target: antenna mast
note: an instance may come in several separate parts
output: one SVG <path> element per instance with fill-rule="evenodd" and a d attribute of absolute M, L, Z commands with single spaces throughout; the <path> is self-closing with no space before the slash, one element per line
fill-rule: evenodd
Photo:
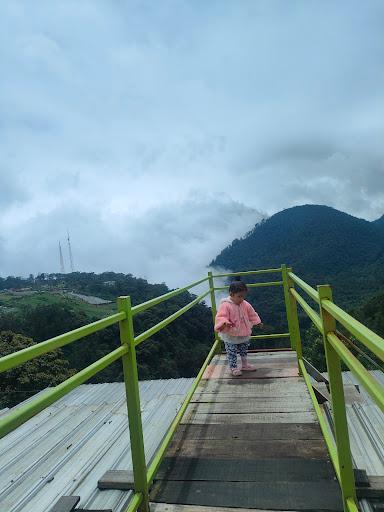
<path fill-rule="evenodd" d="M 67 234 L 68 248 L 69 252 L 70 264 L 71 272 L 74 272 L 73 256 L 72 255 L 71 245 L 70 240 L 69 233 L 67 230 Z"/>
<path fill-rule="evenodd" d="M 63 255 L 60 240 L 59 242 L 59 246 L 60 264 L 60 270 L 61 274 L 63 274 L 65 273 L 65 269 Z"/>

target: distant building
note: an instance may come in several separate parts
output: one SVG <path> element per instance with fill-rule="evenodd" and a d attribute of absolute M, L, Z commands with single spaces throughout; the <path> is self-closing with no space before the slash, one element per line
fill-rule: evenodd
<path fill-rule="evenodd" d="M 103 299 L 98 297 L 85 295 L 72 292 L 70 292 L 66 295 L 76 298 L 93 305 L 98 306 L 112 303 L 112 301 Z"/>

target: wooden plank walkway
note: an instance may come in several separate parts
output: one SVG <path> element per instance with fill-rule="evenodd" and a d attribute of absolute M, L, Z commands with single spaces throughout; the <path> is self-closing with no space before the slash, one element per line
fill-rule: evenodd
<path fill-rule="evenodd" d="M 167 451 L 151 491 L 152 509 L 156 512 L 209 512 L 225 512 L 224 508 L 309 511 L 320 510 L 343 511 L 341 494 L 305 382 L 299 375 L 295 353 L 286 351 L 250 354 L 249 359 L 258 369 L 253 372 L 244 372 L 241 377 L 233 378 L 229 373 L 224 355 L 215 356 L 205 373 Z"/>

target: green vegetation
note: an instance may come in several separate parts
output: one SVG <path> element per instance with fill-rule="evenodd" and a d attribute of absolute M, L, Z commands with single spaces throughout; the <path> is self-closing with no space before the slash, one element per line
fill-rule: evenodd
<path fill-rule="evenodd" d="M 17 333 L 24 341 L 27 336 L 29 343 L 37 343 L 71 330 L 116 312 L 116 296 L 121 295 L 131 295 L 133 304 L 137 304 L 170 291 L 164 284 L 151 285 L 142 279 L 137 279 L 129 275 L 108 273 L 99 275 L 83 273 L 77 273 L 66 275 L 50 275 L 29 284 L 30 290 L 23 290 L 20 296 L 16 293 L 5 292 L 0 293 L 0 304 L 4 309 L 0 309 L 0 332 L 7 331 L 8 344 L 0 346 L 0 356 L 19 349 Z M 139 379 L 146 379 L 188 377 L 196 375 L 213 341 L 211 310 L 203 304 L 199 304 L 138 347 Z M 64 369 L 78 371 L 119 346 L 119 329 L 115 325 L 64 347 L 56 355 L 59 362 L 63 359 L 66 365 L 60 372 L 53 365 L 51 369 L 57 373 L 59 382 L 64 379 Z M 195 297 L 188 293 L 184 293 L 134 317 L 135 334 L 139 334 L 191 301 Z M 50 383 L 38 370 L 33 361 L 30 366 L 26 364 L 20 367 L 28 382 L 33 382 L 33 391 L 42 389 Z M 104 299 L 113 299 L 113 303 L 100 306 L 93 306 L 83 301 L 57 293 L 64 290 L 69 290 L 84 294 L 96 295 Z M 93 378 L 90 382 L 107 382 L 123 380 L 121 362 L 118 361 Z M 20 384 L 16 377 L 12 388 L 12 376 L 7 385 L 2 403 L 15 404 L 15 391 L 21 391 Z M 16 281 L 19 290 L 27 288 L 25 281 Z M 2 289 L 6 289 L 5 283 L 10 283 L 9 279 L 2 281 Z M 26 390 L 23 398 L 29 394 Z"/>
<path fill-rule="evenodd" d="M 370 297 L 384 289 L 384 274 L 382 270 L 384 263 L 384 231 L 379 221 L 369 222 L 325 206 L 306 205 L 287 209 L 258 224 L 244 238 L 235 240 L 217 256 L 210 265 L 236 270 L 250 270 L 256 268 L 265 268 L 278 267 L 283 263 L 290 265 L 298 275 L 313 286 L 319 284 L 332 284 L 335 301 L 342 307 L 357 306 Z"/>
<path fill-rule="evenodd" d="M 0 374 L 0 387 L 2 391 L 0 398 L 0 408 L 12 406 L 24 400 L 38 391 L 49 386 L 54 386 L 73 375 L 75 371 L 69 367 L 69 363 L 64 357 L 63 353 L 60 349 L 50 353 L 45 354 L 34 360 L 30 361 L 21 366 Z M 33 340 L 20 334 L 16 334 L 10 331 L 2 331 L 0 334 L 0 354 L 3 356 L 16 351 L 29 347 L 33 344 Z"/>
<path fill-rule="evenodd" d="M 334 301 L 380 335 L 384 335 L 384 275 L 382 271 L 384 264 L 384 216 L 374 222 L 366 221 L 325 206 L 306 205 L 287 209 L 258 224 L 241 239 L 236 239 L 212 261 L 210 265 L 229 269 L 233 271 L 278 267 L 283 263 L 291 265 L 296 273 L 312 286 L 328 283 L 332 284 Z M 282 289 L 260 288 L 249 291 L 249 299 L 260 314 L 266 326 L 267 332 L 282 332 L 286 330 L 285 311 Z M 312 326 L 310 321 L 299 306 L 300 325 L 303 335 L 304 353 L 312 363 L 325 371 L 325 362 L 321 338 Z M 255 279 L 247 278 L 247 282 L 275 279 L 273 274 Z M 271 346 L 271 342 L 259 342 L 260 347 Z M 286 341 L 272 342 L 274 346 L 282 346 Z M 311 304 L 316 310 L 318 305 Z"/>
<path fill-rule="evenodd" d="M 312 285 L 328 282 L 332 284 L 335 301 L 378 334 L 384 336 L 384 242 L 383 217 L 376 222 L 370 223 L 327 207 L 307 205 L 286 210 L 259 224 L 242 239 L 233 241 L 211 264 L 233 270 L 249 270 L 257 268 L 279 267 L 283 262 L 292 265 L 295 272 Z M 100 274 L 75 272 L 71 274 L 42 274 L 24 279 L 14 277 L 0 278 L 0 356 L 71 330 L 116 312 L 116 298 L 120 295 L 130 295 L 134 306 L 169 291 L 165 284 L 149 284 L 146 280 L 127 275 L 108 272 Z M 213 341 L 211 311 L 205 305 L 199 304 L 138 347 L 139 379 L 190 377 L 196 375 Z M 1 381 L 4 391 L 1 406 L 14 404 L 48 385 L 54 385 L 119 346 L 118 326 L 111 327 L 4 374 Z M 287 332 L 283 291 L 280 287 L 251 289 L 249 298 L 264 321 L 264 333 Z M 191 301 L 194 296 L 184 293 L 134 317 L 135 334 L 139 334 Z M 322 338 L 299 307 L 299 314 L 305 356 L 321 370 L 326 370 Z M 116 362 L 93 378 L 91 382 L 109 382 L 122 380 L 121 362 Z M 68 295 L 68 291 L 112 300 L 111 304 L 95 306 Z M 287 345 L 287 339 L 259 342 L 255 345 L 263 348 Z M 354 352 L 368 368 L 375 368 L 361 353 Z M 266 275 L 253 279 L 247 278 L 247 282 L 276 279 Z"/>

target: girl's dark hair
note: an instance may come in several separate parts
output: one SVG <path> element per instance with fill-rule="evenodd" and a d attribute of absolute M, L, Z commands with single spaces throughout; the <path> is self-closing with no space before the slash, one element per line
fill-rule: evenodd
<path fill-rule="evenodd" d="M 229 287 L 229 293 L 237 293 L 241 292 L 248 291 L 248 289 L 245 283 L 243 282 L 238 278 L 238 279 L 232 282 Z"/>

